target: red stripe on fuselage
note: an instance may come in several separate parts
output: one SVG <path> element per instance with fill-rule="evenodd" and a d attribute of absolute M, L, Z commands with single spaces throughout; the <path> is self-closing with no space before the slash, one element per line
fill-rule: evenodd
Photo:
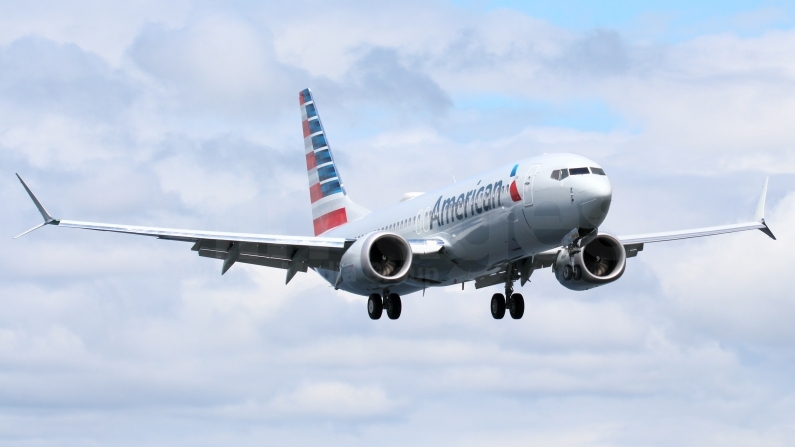
<path fill-rule="evenodd" d="M 313 151 L 306 154 L 306 158 L 307 170 L 310 170 L 316 167 L 316 159 L 314 151 Z"/>
<path fill-rule="evenodd" d="M 317 236 L 329 230 L 344 224 L 347 223 L 347 216 L 345 208 L 340 208 L 319 217 L 313 221 L 315 236 Z"/>
<path fill-rule="evenodd" d="M 509 190 L 510 194 L 511 197 L 514 202 L 517 202 L 521 200 L 521 196 L 520 196 L 517 188 L 516 181 L 513 181 L 511 185 Z"/>

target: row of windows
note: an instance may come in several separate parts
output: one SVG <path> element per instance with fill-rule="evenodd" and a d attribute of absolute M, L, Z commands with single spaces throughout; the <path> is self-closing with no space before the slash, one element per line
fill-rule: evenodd
<path fill-rule="evenodd" d="M 396 223 L 383 227 L 379 228 L 373 231 L 395 231 L 404 228 L 409 225 L 414 223 L 416 220 L 416 215 L 415 217 L 402 220 Z M 356 236 L 357 239 L 364 235 Z"/>
<path fill-rule="evenodd" d="M 582 175 L 591 174 L 602 175 L 606 175 L 603 169 L 594 167 L 589 168 L 587 167 L 582 167 L 578 168 L 564 169 L 557 170 L 553 170 L 550 177 L 555 180 L 562 180 L 566 178 L 571 175 Z"/>

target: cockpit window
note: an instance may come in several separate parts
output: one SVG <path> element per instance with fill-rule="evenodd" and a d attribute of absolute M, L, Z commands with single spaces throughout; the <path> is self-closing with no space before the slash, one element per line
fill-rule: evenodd
<path fill-rule="evenodd" d="M 602 175 L 606 175 L 603 169 L 594 167 L 591 167 L 590 169 L 593 174 Z"/>
<path fill-rule="evenodd" d="M 567 169 L 562 169 L 561 171 L 561 175 L 560 180 L 562 180 L 568 177 L 569 175 L 569 170 Z"/>
<path fill-rule="evenodd" d="M 561 172 L 560 170 L 553 170 L 551 174 L 551 178 L 555 180 L 560 180 L 560 176 Z"/>
<path fill-rule="evenodd" d="M 569 169 L 570 176 L 571 175 L 583 175 L 588 174 L 590 173 L 588 168 L 586 167 L 583 167 L 579 168 L 573 168 Z"/>

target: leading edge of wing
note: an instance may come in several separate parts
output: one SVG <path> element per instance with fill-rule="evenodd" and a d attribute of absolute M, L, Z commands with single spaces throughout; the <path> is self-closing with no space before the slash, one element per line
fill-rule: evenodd
<path fill-rule="evenodd" d="M 642 234 L 617 237 L 623 245 L 627 245 L 641 243 L 647 243 L 660 242 L 708 236 L 759 229 L 763 231 L 768 229 L 764 222 L 749 222 L 743 223 L 694 229 L 676 231 Z"/>
<path fill-rule="evenodd" d="M 54 224 L 60 227 L 83 229 L 148 236 L 178 241 L 217 240 L 244 242 L 267 244 L 336 248 L 345 248 L 347 243 L 352 243 L 353 239 L 325 237 L 297 236 L 268 235 L 256 234 L 203 231 L 125 225 L 61 220 Z"/>

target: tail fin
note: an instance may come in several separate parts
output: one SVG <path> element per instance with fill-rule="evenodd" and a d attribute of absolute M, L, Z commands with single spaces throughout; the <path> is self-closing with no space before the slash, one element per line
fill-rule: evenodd
<path fill-rule="evenodd" d="M 341 178 L 338 173 L 319 115 L 310 90 L 307 88 L 299 93 L 299 100 L 301 108 L 304 139 L 314 231 L 316 236 L 349 222 L 358 220 L 369 214 L 368 210 L 356 204 L 347 196 Z"/>

